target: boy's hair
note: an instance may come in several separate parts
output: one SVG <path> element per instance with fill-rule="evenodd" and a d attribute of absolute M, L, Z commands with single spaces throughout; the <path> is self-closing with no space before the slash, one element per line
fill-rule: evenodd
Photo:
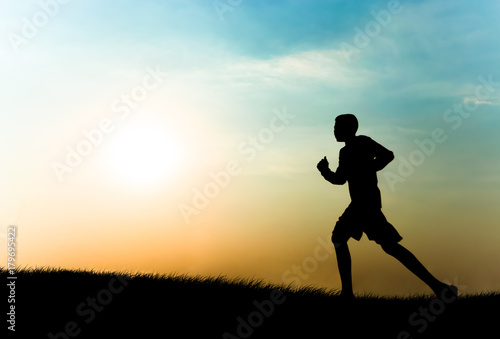
<path fill-rule="evenodd" d="M 335 121 L 340 125 L 346 130 L 346 132 L 354 134 L 357 132 L 358 126 L 358 121 L 354 114 L 343 114 L 336 117 Z"/>

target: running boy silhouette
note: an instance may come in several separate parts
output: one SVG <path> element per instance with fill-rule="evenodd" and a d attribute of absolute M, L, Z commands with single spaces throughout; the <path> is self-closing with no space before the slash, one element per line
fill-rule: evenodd
<path fill-rule="evenodd" d="M 398 242 L 403 239 L 396 230 L 386 219 L 381 210 L 381 197 L 377 182 L 377 176 L 376 172 L 382 169 L 394 159 L 393 153 L 367 136 L 356 136 L 358 125 L 357 118 L 351 114 L 338 115 L 335 121 L 334 134 L 337 141 L 346 143 L 339 153 L 339 166 L 335 172 L 330 170 L 328 161 L 325 157 L 318 163 L 317 167 L 323 177 L 332 184 L 341 185 L 348 182 L 351 203 L 340 217 L 332 233 L 332 241 L 335 247 L 342 288 L 341 296 L 347 299 L 353 299 L 351 265 L 351 258 L 347 243 L 351 237 L 359 241 L 363 233 L 380 245 L 384 251 L 394 257 L 431 288 L 438 298 L 443 298 L 446 293 L 457 296 L 457 288 L 439 281 L 420 263 L 414 255 Z"/>

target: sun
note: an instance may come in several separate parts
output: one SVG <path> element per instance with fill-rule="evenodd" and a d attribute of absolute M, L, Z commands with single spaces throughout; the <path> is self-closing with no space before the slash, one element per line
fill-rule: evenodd
<path fill-rule="evenodd" d="M 152 123 L 141 122 L 128 125 L 121 129 L 116 131 L 110 146 L 109 161 L 110 168 L 113 176 L 120 180 L 130 184 L 142 186 L 147 185 L 158 184 L 172 177 L 179 169 L 182 162 L 182 146 L 179 141 L 175 136 L 173 132 Z"/>

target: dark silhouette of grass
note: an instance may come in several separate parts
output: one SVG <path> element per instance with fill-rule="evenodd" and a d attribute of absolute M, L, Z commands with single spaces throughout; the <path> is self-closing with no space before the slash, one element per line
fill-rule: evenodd
<path fill-rule="evenodd" d="M 310 287 L 295 289 L 281 285 L 266 284 L 261 280 L 236 278 L 149 274 L 125 272 L 72 271 L 59 269 L 37 268 L 17 270 L 16 275 L 16 337 L 23 338 L 256 338 L 396 338 L 419 338 L 488 337 L 489 333 L 497 333 L 497 324 L 500 317 L 500 293 L 496 292 L 462 296 L 453 303 L 445 303 L 428 296 L 388 297 L 369 295 L 359 296 L 352 302 L 343 301 L 335 291 Z M 9 274 L 2 268 L 0 274 L 5 283 Z"/>

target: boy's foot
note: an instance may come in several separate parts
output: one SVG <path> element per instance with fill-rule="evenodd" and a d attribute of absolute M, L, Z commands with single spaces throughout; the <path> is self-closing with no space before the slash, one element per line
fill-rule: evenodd
<path fill-rule="evenodd" d="M 456 286 L 452 285 L 448 285 L 443 283 L 440 287 L 434 290 L 434 294 L 435 293 L 437 298 L 441 300 L 445 300 L 443 299 L 449 300 L 449 302 L 451 302 L 455 301 L 458 297 L 458 289 Z"/>

